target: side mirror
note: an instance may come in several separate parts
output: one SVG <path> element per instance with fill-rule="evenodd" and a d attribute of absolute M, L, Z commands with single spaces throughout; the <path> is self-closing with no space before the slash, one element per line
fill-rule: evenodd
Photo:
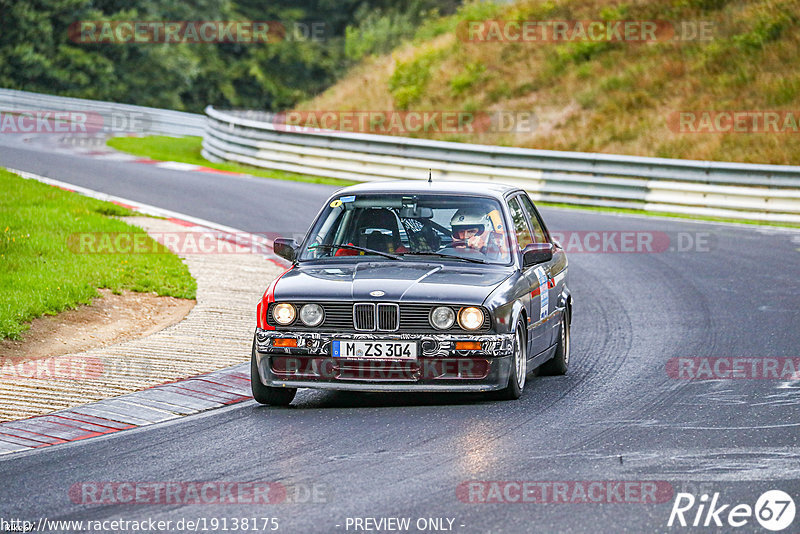
<path fill-rule="evenodd" d="M 294 262 L 298 246 L 297 242 L 293 239 L 285 238 L 276 238 L 273 243 L 273 249 L 275 254 L 291 262 Z"/>
<path fill-rule="evenodd" d="M 526 246 L 522 253 L 523 255 L 523 267 L 525 268 L 550 261 L 553 257 L 554 247 L 551 243 L 534 243 Z"/>

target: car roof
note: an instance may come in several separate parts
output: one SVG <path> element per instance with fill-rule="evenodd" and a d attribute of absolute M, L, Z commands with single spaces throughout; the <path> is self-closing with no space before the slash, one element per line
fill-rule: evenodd
<path fill-rule="evenodd" d="M 483 182 L 435 180 L 431 181 L 410 179 L 363 183 L 347 187 L 336 192 L 336 195 L 347 194 L 388 193 L 410 193 L 414 194 L 435 193 L 443 193 L 488 195 L 500 199 L 509 192 L 519 190 L 515 186 L 487 181 Z"/>

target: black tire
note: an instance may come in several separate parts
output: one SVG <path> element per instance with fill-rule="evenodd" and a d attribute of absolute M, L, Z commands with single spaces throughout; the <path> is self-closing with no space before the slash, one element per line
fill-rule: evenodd
<path fill-rule="evenodd" d="M 570 327 L 567 315 L 565 312 L 562 316 L 559 331 L 559 340 L 554 357 L 543 364 L 539 368 L 539 374 L 543 376 L 556 376 L 566 374 L 568 369 L 570 354 Z"/>
<path fill-rule="evenodd" d="M 527 361 L 526 338 L 524 326 L 522 321 L 518 321 L 515 331 L 515 336 L 512 366 L 507 386 L 503 389 L 496 392 L 495 398 L 502 400 L 516 400 L 521 396 L 528 373 L 527 366 Z"/>
<path fill-rule="evenodd" d="M 282 388 L 266 386 L 262 384 L 258 370 L 256 356 L 255 339 L 253 343 L 251 362 L 251 388 L 254 399 L 261 404 L 277 406 L 288 406 L 296 396 L 297 388 Z"/>

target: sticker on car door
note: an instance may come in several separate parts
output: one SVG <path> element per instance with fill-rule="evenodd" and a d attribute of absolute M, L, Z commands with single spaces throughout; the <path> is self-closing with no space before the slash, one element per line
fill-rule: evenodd
<path fill-rule="evenodd" d="M 540 305 L 540 315 L 539 319 L 542 320 L 546 318 L 549 312 L 549 300 L 548 281 L 548 277 L 545 271 L 542 267 L 537 267 L 535 270 L 539 285 Z"/>

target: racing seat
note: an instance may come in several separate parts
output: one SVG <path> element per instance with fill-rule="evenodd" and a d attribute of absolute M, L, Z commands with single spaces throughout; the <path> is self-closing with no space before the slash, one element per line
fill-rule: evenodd
<path fill-rule="evenodd" d="M 402 246 L 397 218 L 391 210 L 384 208 L 378 208 L 374 209 L 366 209 L 359 215 L 356 226 L 356 237 L 358 246 L 364 247 L 383 252 L 389 252 L 396 251 Z"/>
<path fill-rule="evenodd" d="M 370 249 L 382 252 L 390 252 L 389 247 L 392 239 L 378 230 L 372 230 L 367 234 L 365 247 Z"/>

